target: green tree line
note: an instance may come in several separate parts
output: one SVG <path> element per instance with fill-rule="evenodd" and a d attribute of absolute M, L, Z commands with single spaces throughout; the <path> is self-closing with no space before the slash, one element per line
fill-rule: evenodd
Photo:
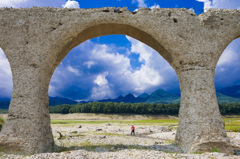
<path fill-rule="evenodd" d="M 178 114 L 179 108 L 179 104 L 157 104 L 137 103 L 122 103 L 124 102 L 119 103 L 107 102 L 106 103 L 100 102 L 90 102 L 92 103 L 88 103 L 82 104 L 84 103 L 79 103 L 75 105 L 61 105 L 49 107 L 50 113 L 59 113 L 63 114 L 74 113 L 102 113 L 109 114 L 122 113 L 143 114 L 167 114 L 171 115 Z"/>
<path fill-rule="evenodd" d="M 121 113 L 142 114 L 156 114 L 173 115 L 177 115 L 179 111 L 180 106 L 179 102 L 178 104 L 171 104 L 173 103 L 167 104 L 159 104 L 151 103 L 153 104 L 141 103 L 122 103 L 124 102 L 119 103 L 105 102 L 107 103 L 97 102 L 92 102 L 90 103 L 79 103 L 75 105 L 63 105 L 53 106 L 49 107 L 50 114 L 51 113 L 59 113 L 63 114 L 74 113 L 95 113 L 116 114 Z M 240 103 L 227 103 L 225 104 L 219 104 L 220 111 L 222 115 L 228 115 L 233 114 L 237 115 L 240 114 Z"/>

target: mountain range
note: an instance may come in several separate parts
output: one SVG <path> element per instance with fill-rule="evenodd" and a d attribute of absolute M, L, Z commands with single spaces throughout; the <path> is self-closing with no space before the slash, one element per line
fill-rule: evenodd
<path fill-rule="evenodd" d="M 239 85 L 235 85 L 227 87 L 221 88 L 222 89 L 217 89 L 217 92 L 221 93 L 225 95 L 233 97 L 240 98 L 240 83 Z"/>
<path fill-rule="evenodd" d="M 163 90 L 164 89 L 159 89 L 150 94 L 144 93 L 136 97 L 130 93 L 125 96 L 119 96 L 118 98 L 114 99 L 108 99 L 100 100 L 97 102 L 116 102 L 121 103 L 119 102 L 130 103 L 178 103 L 180 101 L 180 97 L 179 96 L 168 92 Z"/>
<path fill-rule="evenodd" d="M 57 97 L 49 97 L 49 106 L 52 106 L 66 104 L 73 105 L 79 103 L 77 102 L 76 101 L 65 98 Z M 12 99 L 9 98 L 0 98 L 0 109 L 8 109 L 10 104 L 10 100 Z"/>
<path fill-rule="evenodd" d="M 100 100 L 97 102 L 116 102 L 121 103 L 119 102 L 130 103 L 166 103 L 164 104 L 171 103 L 180 103 L 180 96 L 166 91 L 162 89 L 159 89 L 150 94 L 146 93 L 144 93 L 136 97 L 130 93 L 125 96 L 120 96 L 114 99 L 106 99 Z M 234 86 L 218 89 L 216 94 L 217 96 L 218 103 L 240 103 L 240 85 L 234 85 Z M 66 104 L 73 105 L 78 103 L 78 102 L 66 98 L 56 97 L 49 97 L 49 106 L 59 105 Z M 8 109 L 10 102 L 10 98 L 0 98 L 0 109 Z M 80 103 L 85 103 L 90 101 L 83 101 Z"/>
<path fill-rule="evenodd" d="M 142 103 L 140 102 L 149 103 L 166 103 L 164 104 L 173 103 L 180 103 L 180 96 L 168 92 L 162 89 L 158 89 L 151 94 L 144 93 L 136 97 L 129 93 L 128 95 L 124 96 L 119 96 L 118 98 L 114 99 L 107 99 L 97 101 L 99 102 L 116 102 L 121 103 L 119 102 L 130 103 Z M 218 103 L 240 103 L 240 98 L 228 96 L 218 92 L 216 93 L 217 97 Z"/>

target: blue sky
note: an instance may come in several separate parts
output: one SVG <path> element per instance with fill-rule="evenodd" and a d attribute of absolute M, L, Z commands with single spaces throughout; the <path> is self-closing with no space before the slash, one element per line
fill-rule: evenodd
<path fill-rule="evenodd" d="M 144 92 L 151 93 L 157 89 L 161 88 L 174 93 L 179 93 L 179 85 L 176 73 L 166 61 L 154 50 L 139 41 L 125 35 L 112 35 L 110 36 L 103 36 L 88 40 L 71 50 L 55 71 L 51 80 L 49 88 L 49 95 L 64 97 L 76 100 L 97 100 L 107 98 L 115 98 L 120 95 L 124 95 L 131 93 L 137 96 Z M 183 8 L 194 9 L 198 14 L 209 8 L 217 8 L 240 9 L 240 0 L 173 0 L 169 1 L 163 0 L 90 0 L 86 1 L 82 0 L 71 1 L 61 0 L 8 0 L 6 1 L 0 1 L 0 7 L 28 8 L 34 6 L 44 7 L 73 8 L 95 8 L 108 6 L 113 7 L 147 7 L 152 8 L 156 7 L 165 8 Z M 237 39 L 228 46 L 221 57 L 216 68 L 215 84 L 217 88 L 240 84 L 240 39 Z M 0 97 L 11 97 L 12 87 L 12 77 L 9 64 L 2 50 L 0 50 Z"/>

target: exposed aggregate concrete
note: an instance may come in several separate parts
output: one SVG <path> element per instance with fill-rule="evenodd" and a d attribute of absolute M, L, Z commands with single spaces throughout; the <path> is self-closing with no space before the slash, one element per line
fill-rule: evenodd
<path fill-rule="evenodd" d="M 50 8 L 35 8 L 12 9 L 14 8 L 0 8 L 0 45 L 9 60 L 13 75 L 13 91 L 8 118 L 4 126 L 0 135 L 0 148 L 6 151 L 13 152 L 17 151 L 29 153 L 38 153 L 50 151 L 53 139 L 48 108 L 48 93 L 49 83 L 53 73 L 56 68 L 72 48 L 89 39 L 104 35 L 121 34 L 130 36 L 148 45 L 154 49 L 165 59 L 166 59 L 176 72 L 179 80 L 181 92 L 181 108 L 180 108 L 178 129 L 176 133 L 175 144 L 185 152 L 204 151 L 210 151 L 214 146 L 224 152 L 232 152 L 232 148 L 223 126 L 219 111 L 214 84 L 215 68 L 219 58 L 229 43 L 240 36 L 240 10 L 215 9 L 211 9 L 200 15 L 195 15 L 195 13 L 187 9 L 171 9 L 167 8 L 143 9 L 133 13 L 124 8 L 72 9 Z"/>

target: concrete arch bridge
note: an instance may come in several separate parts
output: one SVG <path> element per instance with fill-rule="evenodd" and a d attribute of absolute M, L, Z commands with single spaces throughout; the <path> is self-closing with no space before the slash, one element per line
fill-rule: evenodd
<path fill-rule="evenodd" d="M 193 151 L 209 151 L 213 146 L 224 152 L 232 151 L 229 139 L 226 134 L 220 115 L 215 91 L 214 82 L 215 68 L 218 60 L 226 47 L 235 39 L 240 37 L 240 10 L 211 9 L 204 13 L 197 16 L 194 12 L 186 9 L 165 9 L 161 8 L 151 9 L 142 9 L 133 13 L 124 8 L 72 9 L 48 8 L 36 8 L 20 9 L 0 8 L 0 45 L 9 60 L 13 76 L 13 91 L 9 111 L 9 115 L 0 135 L 0 149 L 11 152 L 17 151 L 31 153 L 39 153 L 48 151 L 51 147 L 53 143 L 53 137 L 50 124 L 50 118 L 48 108 L 48 90 L 51 77 L 55 69 L 72 48 L 89 39 L 103 35 L 122 34 L 130 36 L 148 45 L 157 51 L 162 57 L 166 59 L 176 72 L 180 83 L 181 95 L 181 105 L 179 115 L 179 122 L 176 136 L 175 143 L 186 152 Z"/>

